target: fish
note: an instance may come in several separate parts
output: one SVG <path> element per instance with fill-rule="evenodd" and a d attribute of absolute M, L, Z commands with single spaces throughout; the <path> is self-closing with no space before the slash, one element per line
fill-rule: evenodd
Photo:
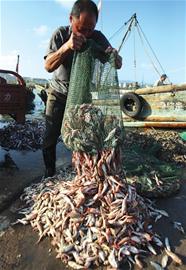
<path fill-rule="evenodd" d="M 110 253 L 109 257 L 108 255 L 108 260 L 110 264 L 113 268 L 117 268 L 118 266 L 118 264 L 115 257 L 115 250 L 113 249 Z"/>
<path fill-rule="evenodd" d="M 178 258 L 180 257 L 171 251 L 165 248 L 165 251 L 169 257 L 171 257 L 174 262 L 180 266 L 184 263 L 182 261 L 181 258 Z"/>
<path fill-rule="evenodd" d="M 164 270 L 164 269 L 161 265 L 156 262 L 150 261 L 150 264 L 155 268 L 153 269 L 160 270 Z"/>
<path fill-rule="evenodd" d="M 181 223 L 179 222 L 174 221 L 173 224 L 174 228 L 175 228 L 181 232 L 183 234 L 185 234 L 185 231 Z"/>
<path fill-rule="evenodd" d="M 168 251 L 171 251 L 171 249 L 168 237 L 166 237 L 165 240 L 165 246 Z"/>
<path fill-rule="evenodd" d="M 168 261 L 168 257 L 165 253 L 165 256 L 164 254 L 161 260 L 161 264 L 162 268 L 166 268 L 167 266 Z"/>
<path fill-rule="evenodd" d="M 142 262 L 139 258 L 139 255 L 135 255 L 134 257 L 135 263 L 139 270 L 140 269 L 144 269 L 144 266 Z"/>
<path fill-rule="evenodd" d="M 147 247 L 152 254 L 157 255 L 157 253 L 153 247 L 149 242 L 147 245 Z"/>
<path fill-rule="evenodd" d="M 1 129 L 0 136 L 0 145 L 5 148 L 15 150 L 19 150 L 34 151 L 38 149 L 41 149 L 43 142 L 43 138 L 45 130 L 45 122 L 41 120 L 37 120 L 36 119 L 32 120 L 26 120 L 24 124 L 18 124 L 14 122 L 10 123 L 6 126 Z"/>
<path fill-rule="evenodd" d="M 81 265 L 80 265 L 73 261 L 68 261 L 68 264 L 71 268 L 76 269 L 82 269 L 85 268 Z"/>

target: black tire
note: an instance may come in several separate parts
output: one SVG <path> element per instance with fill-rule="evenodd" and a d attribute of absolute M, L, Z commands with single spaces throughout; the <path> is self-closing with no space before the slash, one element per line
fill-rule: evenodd
<path fill-rule="evenodd" d="M 140 98 L 137 94 L 133 93 L 125 93 L 121 98 L 121 110 L 128 116 L 133 117 L 137 117 L 140 113 L 142 109 L 142 103 Z"/>

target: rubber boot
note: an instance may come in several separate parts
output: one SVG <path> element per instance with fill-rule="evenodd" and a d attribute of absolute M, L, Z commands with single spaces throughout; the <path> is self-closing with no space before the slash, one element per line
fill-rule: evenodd
<path fill-rule="evenodd" d="M 56 158 L 56 145 L 53 145 L 47 148 L 43 149 L 43 157 L 46 169 L 45 172 L 45 178 L 54 176 L 56 172 L 56 166 L 55 168 Z"/>

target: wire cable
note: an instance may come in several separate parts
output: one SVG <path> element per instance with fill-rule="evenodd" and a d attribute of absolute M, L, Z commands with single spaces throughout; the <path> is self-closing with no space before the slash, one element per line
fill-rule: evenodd
<path fill-rule="evenodd" d="M 135 83 L 137 80 L 137 73 L 136 58 L 136 49 L 135 34 L 135 26 L 133 32 L 134 33 L 133 37 L 134 35 L 133 47 L 134 61 L 134 73 Z"/>
<path fill-rule="evenodd" d="M 142 33 L 144 38 L 145 38 L 145 40 L 147 43 L 153 54 L 155 58 L 162 70 L 162 73 L 165 73 L 165 71 L 159 60 L 156 55 L 148 40 L 141 27 L 139 24 L 138 22 L 138 24 L 139 28 L 141 32 Z"/>
<path fill-rule="evenodd" d="M 146 49 L 144 44 L 143 39 L 141 35 L 140 30 L 137 24 L 137 29 L 141 42 L 145 52 L 151 63 L 155 70 L 159 76 L 161 75 L 154 63 L 150 56 L 150 55 Z"/>

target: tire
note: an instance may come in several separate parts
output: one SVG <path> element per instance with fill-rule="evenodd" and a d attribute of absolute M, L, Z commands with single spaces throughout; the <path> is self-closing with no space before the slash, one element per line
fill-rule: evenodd
<path fill-rule="evenodd" d="M 133 93 L 127 93 L 123 95 L 121 99 L 121 104 L 120 102 L 121 109 L 126 115 L 131 117 L 135 117 L 139 116 L 140 113 L 142 109 L 142 103 L 140 98 L 137 94 Z"/>

